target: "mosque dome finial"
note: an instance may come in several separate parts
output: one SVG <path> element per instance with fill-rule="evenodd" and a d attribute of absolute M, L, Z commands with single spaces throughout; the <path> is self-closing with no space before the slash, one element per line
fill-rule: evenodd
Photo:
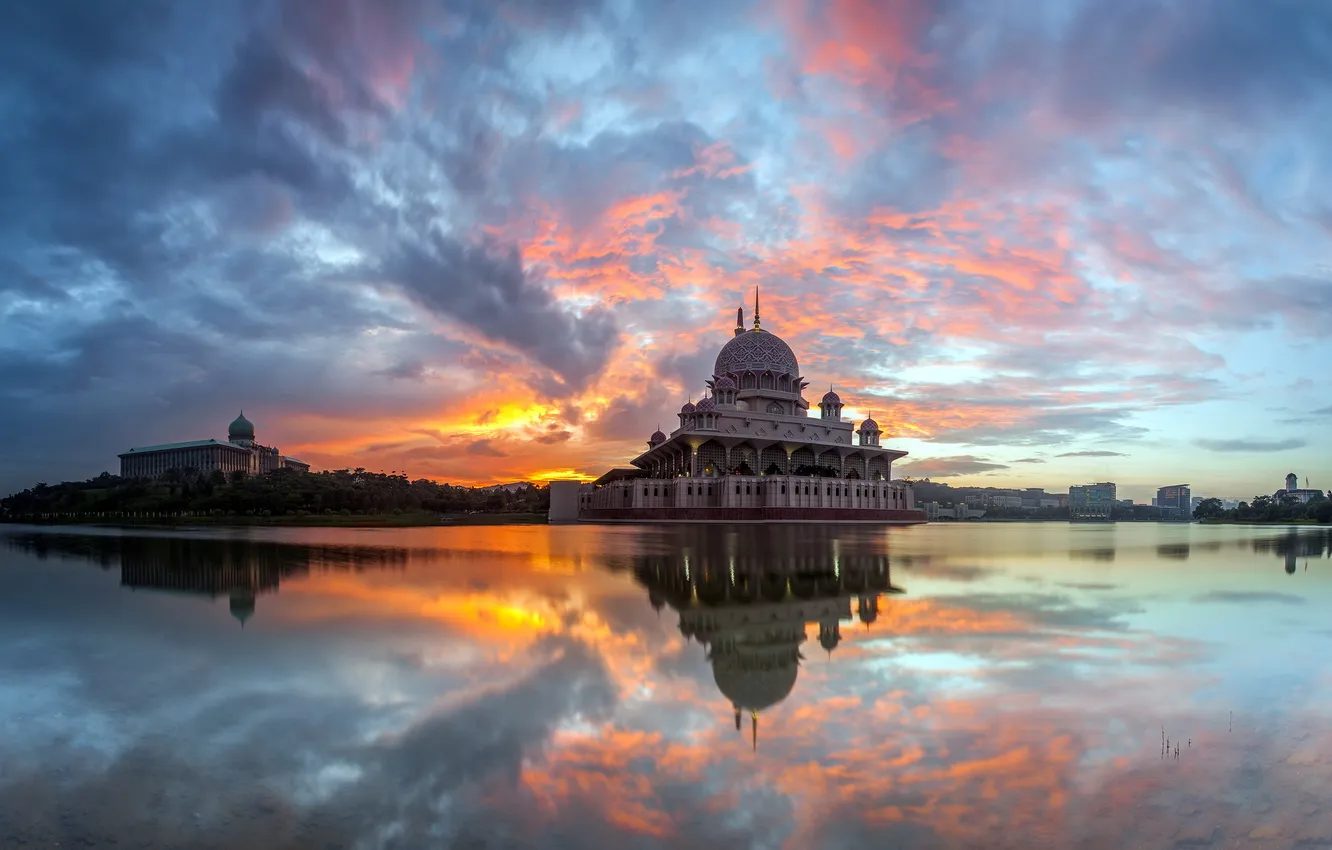
<path fill-rule="evenodd" d="M 738 376 L 746 372 L 770 372 L 776 375 L 787 375 L 793 379 L 799 378 L 799 367 L 797 359 L 789 345 L 776 335 L 762 329 L 758 312 L 758 292 L 756 288 L 755 319 L 753 327 L 747 331 L 739 327 L 734 337 L 724 345 L 717 357 L 713 372 L 718 379 L 725 375 Z"/>

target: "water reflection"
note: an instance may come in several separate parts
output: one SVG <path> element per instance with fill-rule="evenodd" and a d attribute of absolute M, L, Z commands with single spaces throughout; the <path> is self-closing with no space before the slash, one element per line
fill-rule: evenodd
<path fill-rule="evenodd" d="M 108 569 L 119 566 L 121 585 L 133 591 L 154 591 L 215 599 L 226 596 L 230 613 L 242 626 L 255 615 L 258 596 L 277 592 L 283 581 L 307 577 L 312 568 L 329 570 L 404 569 L 409 561 L 409 551 L 402 547 L 313 545 L 266 541 L 177 537 L 25 533 L 4 536 L 9 548 L 46 560 L 53 557 L 86 560 Z"/>
<path fill-rule="evenodd" d="M 741 729 L 743 713 L 750 716 L 752 748 L 757 749 L 759 714 L 788 698 L 796 684 L 808 624 L 818 627 L 818 642 L 829 658 L 842 639 L 841 624 L 853 620 L 852 605 L 866 630 L 878 619 L 880 596 L 906 592 L 891 583 L 888 554 L 840 554 L 840 539 L 814 536 L 815 545 L 797 550 L 791 528 L 778 533 L 793 536 L 781 552 L 764 553 L 763 543 L 772 543 L 772 532 L 728 532 L 721 538 L 703 528 L 682 532 L 682 550 L 671 554 L 642 556 L 633 569 L 636 580 L 647 589 L 649 602 L 659 612 L 666 603 L 679 615 L 678 628 L 687 641 L 698 641 L 704 649 L 717 688 L 732 706 L 736 731 Z"/>
<path fill-rule="evenodd" d="M 912 528 L 901 533 L 862 528 L 455 528 L 373 534 L 318 529 L 210 541 L 198 535 L 78 535 L 19 532 L 0 551 L 0 845 L 392 850 L 439 847 L 658 848 L 724 845 L 738 848 L 1001 847 L 1317 846 L 1332 835 L 1325 789 L 1332 786 L 1332 683 L 1324 662 L 1332 647 L 1332 571 L 1317 568 L 1332 542 L 1327 530 L 1143 525 L 1075 528 L 1052 523 Z M 202 617 L 195 599 L 233 597 L 247 618 L 246 593 L 258 600 L 259 615 L 242 630 L 219 604 Z M 1162 759 L 1163 737 L 1183 744 L 1180 759 Z M 1277 571 L 1293 553 L 1302 569 L 1294 581 Z"/>
<path fill-rule="evenodd" d="M 1332 557 L 1332 530 L 1302 530 L 1290 528 L 1284 536 L 1266 539 L 1259 539 L 1252 542 L 1253 551 L 1263 553 L 1272 553 L 1283 559 L 1286 573 L 1293 574 L 1297 571 L 1299 560 L 1304 558 L 1304 568 L 1307 572 L 1309 558 Z"/>

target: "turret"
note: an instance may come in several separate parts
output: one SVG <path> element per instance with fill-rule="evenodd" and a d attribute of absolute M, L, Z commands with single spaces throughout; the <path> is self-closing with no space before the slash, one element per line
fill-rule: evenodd
<path fill-rule="evenodd" d="M 865 446 L 879 446 L 879 439 L 882 432 L 877 423 L 873 418 L 867 418 L 862 422 L 859 430 L 860 438 L 860 445 Z"/>
<path fill-rule="evenodd" d="M 835 420 L 840 421 L 843 405 L 838 394 L 833 391 L 830 386 L 830 389 L 823 397 L 819 405 L 822 420 Z"/>

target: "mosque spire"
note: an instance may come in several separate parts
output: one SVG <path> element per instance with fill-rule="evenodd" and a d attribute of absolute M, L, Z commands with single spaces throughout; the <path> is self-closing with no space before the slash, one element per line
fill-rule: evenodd
<path fill-rule="evenodd" d="M 741 730 L 741 709 L 737 706 L 734 711 L 734 717 L 736 730 L 739 731 Z"/>
<path fill-rule="evenodd" d="M 755 291 L 755 305 L 753 329 L 757 330 L 761 329 L 759 306 L 759 288 L 756 284 Z"/>
<path fill-rule="evenodd" d="M 751 711 L 752 729 L 752 748 L 755 752 L 757 748 L 758 713 L 757 711 Z"/>

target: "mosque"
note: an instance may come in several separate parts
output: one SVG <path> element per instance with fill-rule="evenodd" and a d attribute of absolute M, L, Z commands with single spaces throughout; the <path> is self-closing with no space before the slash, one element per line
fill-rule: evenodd
<path fill-rule="evenodd" d="M 121 463 L 121 478 L 158 478 L 172 470 L 193 470 L 206 475 L 216 470 L 223 473 L 244 472 L 250 475 L 267 474 L 283 467 L 307 473 L 311 466 L 295 458 L 282 456 L 277 448 L 261 445 L 256 441 L 254 424 L 241 413 L 229 426 L 227 439 L 223 441 L 212 439 L 173 443 L 131 449 L 119 455 Z"/>
<path fill-rule="evenodd" d="M 552 486 L 552 518 L 616 522 L 672 521 L 861 522 L 904 524 L 927 522 L 925 512 L 916 509 L 911 487 L 891 481 L 891 463 L 908 453 L 880 445 L 882 430 L 872 417 L 855 424 L 842 417 L 843 401 L 830 387 L 818 404 L 818 417 L 811 416 L 797 358 L 787 343 L 761 326 L 757 291 L 752 328 L 744 327 L 743 307 L 738 310 L 735 331 L 717 355 L 705 396 L 698 402 L 687 401 L 678 412 L 678 425 L 668 436 L 659 429 L 648 438 L 646 450 L 631 461 L 632 467 L 611 470 L 596 481 L 576 487 L 576 509 L 572 503 L 575 487 Z"/>
<path fill-rule="evenodd" d="M 889 558 L 886 553 L 842 553 L 837 538 L 799 539 L 792 533 L 779 540 L 727 534 L 722 540 L 706 532 L 722 529 L 707 526 L 693 529 L 671 554 L 639 556 L 634 565 L 635 579 L 648 590 L 649 603 L 659 612 L 668 604 L 679 616 L 679 629 L 687 641 L 698 641 L 706 651 L 716 688 L 729 703 L 738 732 L 748 713 L 752 747 L 757 748 L 760 715 L 784 701 L 796 686 L 808 626 L 817 625 L 819 648 L 812 651 L 832 662 L 845 624 L 856 622 L 869 630 L 879 617 L 881 597 L 905 593 L 891 582 Z"/>

